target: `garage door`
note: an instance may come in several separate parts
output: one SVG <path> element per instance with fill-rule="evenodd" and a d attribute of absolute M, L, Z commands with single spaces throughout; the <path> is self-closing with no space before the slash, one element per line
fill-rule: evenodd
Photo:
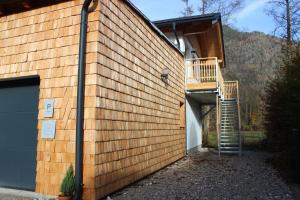
<path fill-rule="evenodd" d="M 25 80 L 19 80 L 4 82 L 0 82 L 0 186 L 30 190 L 34 190 L 35 188 L 36 154 L 37 142 L 37 124 L 38 110 L 39 88 L 39 79 L 27 79 Z"/>

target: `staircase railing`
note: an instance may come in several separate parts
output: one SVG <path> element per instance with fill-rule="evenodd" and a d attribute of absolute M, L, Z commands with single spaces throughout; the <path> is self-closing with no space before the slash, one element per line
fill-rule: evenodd
<path fill-rule="evenodd" d="M 227 100 L 233 100 L 235 99 L 237 101 L 238 105 L 238 112 L 240 109 L 240 101 L 239 86 L 239 82 L 237 81 L 225 81 L 224 84 L 224 99 Z M 241 124 L 240 121 L 241 123 L 240 115 L 240 111 L 239 114 L 239 124 Z"/>
<path fill-rule="evenodd" d="M 239 88 L 239 82 L 237 81 L 225 81 L 224 84 L 225 91 L 224 96 L 224 100 L 235 100 L 237 101 L 238 111 L 237 109 L 239 128 L 239 132 L 241 129 L 241 122 L 240 109 L 240 105 Z M 241 142 L 242 144 L 241 138 L 241 134 L 239 134 L 240 136 L 240 155 L 241 153 Z"/>
<path fill-rule="evenodd" d="M 227 100 L 236 99 L 237 101 L 238 97 L 238 81 L 225 81 L 224 84 L 224 99 Z"/>
<path fill-rule="evenodd" d="M 186 84 L 189 83 L 203 83 L 216 82 L 218 91 L 222 96 L 224 93 L 224 80 L 222 74 L 221 69 L 218 62 L 218 58 L 214 57 L 209 57 L 207 58 L 187 59 L 186 62 Z"/>
<path fill-rule="evenodd" d="M 238 107 L 239 126 L 241 126 L 240 112 L 240 108 L 239 90 L 239 82 L 237 81 L 225 81 L 224 84 L 224 99 L 227 100 L 233 100 L 235 99 L 237 101 Z"/>

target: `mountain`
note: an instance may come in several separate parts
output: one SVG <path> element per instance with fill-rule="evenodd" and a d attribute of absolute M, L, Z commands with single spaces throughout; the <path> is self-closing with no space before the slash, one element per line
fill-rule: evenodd
<path fill-rule="evenodd" d="M 261 103 L 264 93 L 264 89 L 269 79 L 274 77 L 276 68 L 279 67 L 281 52 L 281 43 L 280 39 L 260 32 L 241 32 L 228 26 L 223 26 L 226 61 L 226 68 L 224 71 L 224 76 L 226 80 L 239 80 L 240 90 L 240 101 L 242 125 L 243 129 L 261 129 L 262 113 Z"/>

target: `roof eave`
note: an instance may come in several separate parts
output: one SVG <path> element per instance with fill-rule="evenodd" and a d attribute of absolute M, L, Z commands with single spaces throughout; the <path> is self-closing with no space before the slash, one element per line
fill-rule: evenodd
<path fill-rule="evenodd" d="M 196 22 L 197 21 L 211 21 L 216 20 L 218 21 L 220 25 L 221 35 L 222 44 L 223 56 L 223 67 L 226 67 L 226 62 L 225 51 L 224 40 L 221 15 L 220 13 L 212 13 L 210 14 L 200 15 L 184 17 L 170 19 L 155 21 L 153 22 L 156 26 L 161 27 L 168 26 L 172 26 L 173 24 L 174 23 L 179 24 Z"/>
<path fill-rule="evenodd" d="M 183 17 L 169 19 L 163 20 L 154 21 L 153 23 L 158 26 L 170 25 L 174 23 L 178 24 L 183 23 L 189 23 L 199 21 L 204 21 L 220 19 L 221 18 L 221 14 L 219 13 L 210 13 L 212 14 L 199 15 Z"/>

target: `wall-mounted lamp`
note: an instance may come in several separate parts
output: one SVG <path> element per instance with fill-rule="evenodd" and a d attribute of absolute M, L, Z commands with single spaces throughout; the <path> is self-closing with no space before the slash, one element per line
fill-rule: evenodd
<path fill-rule="evenodd" d="M 167 68 L 163 69 L 163 70 L 161 74 L 161 80 L 166 84 L 168 84 L 169 72 L 169 70 L 170 69 Z"/>

